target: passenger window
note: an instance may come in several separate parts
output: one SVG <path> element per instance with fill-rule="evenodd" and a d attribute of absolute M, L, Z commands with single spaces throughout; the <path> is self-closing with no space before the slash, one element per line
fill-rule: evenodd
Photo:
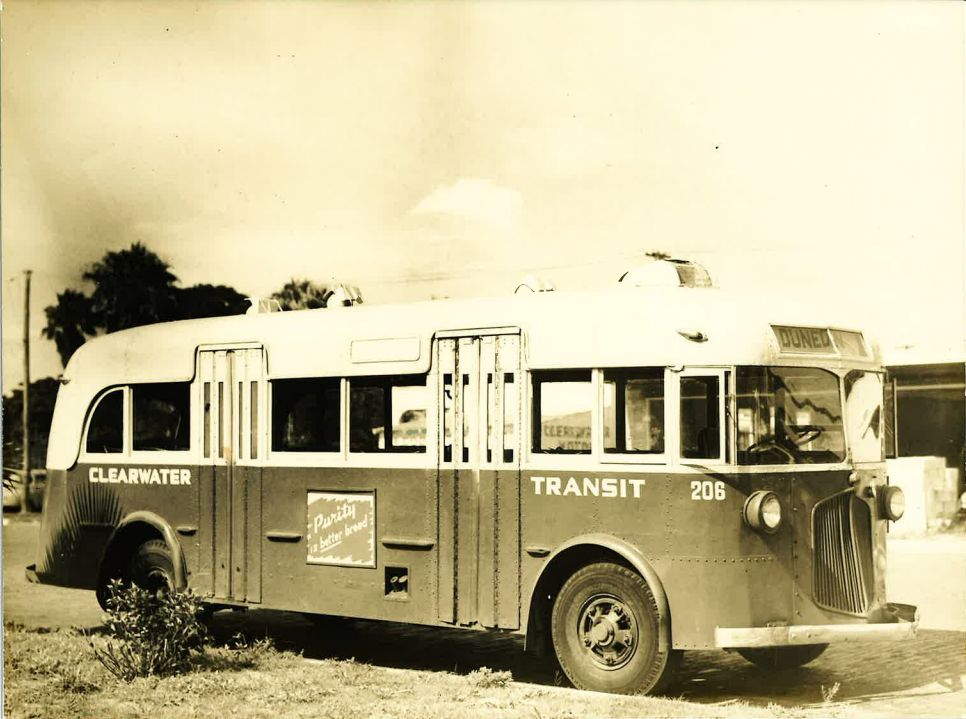
<path fill-rule="evenodd" d="M 123 389 L 116 389 L 105 395 L 97 405 L 89 424 L 86 442 L 86 452 L 91 453 L 123 453 Z"/>
<path fill-rule="evenodd" d="M 278 452 L 337 452 L 340 448 L 340 380 L 328 378 L 274 380 L 271 384 L 272 392 L 271 424 L 272 430 L 272 450 Z"/>
<path fill-rule="evenodd" d="M 133 450 L 138 451 L 187 451 L 190 445 L 190 385 L 186 383 L 139 384 L 131 387 L 133 402 Z"/>
<path fill-rule="evenodd" d="M 582 371 L 552 371 L 532 373 L 533 441 L 533 452 L 544 453 L 590 454 L 593 396 L 590 370 Z"/>
<path fill-rule="evenodd" d="M 681 456 L 685 458 L 704 459 L 717 459 L 721 457 L 720 441 L 719 400 L 720 395 L 719 376 L 685 376 L 680 379 L 681 399 Z"/>
<path fill-rule="evenodd" d="M 350 451 L 355 452 L 426 452 L 426 427 L 427 399 L 426 376 L 421 377 L 365 378 L 350 381 Z"/>
<path fill-rule="evenodd" d="M 635 370 L 605 370 L 604 375 L 604 453 L 625 453 L 660 454 L 665 451 L 664 398 L 664 368 Z"/>

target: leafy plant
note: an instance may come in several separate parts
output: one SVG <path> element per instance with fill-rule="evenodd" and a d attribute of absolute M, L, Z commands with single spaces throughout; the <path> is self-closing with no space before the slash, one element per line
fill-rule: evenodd
<path fill-rule="evenodd" d="M 105 668 L 121 680 L 130 681 L 135 678 L 178 673 L 189 669 L 192 652 L 201 652 L 208 641 L 207 630 L 200 620 L 203 609 L 202 600 L 190 591 L 153 593 L 114 579 L 109 590 L 107 628 L 111 638 L 102 649 L 91 643 L 95 656 Z"/>
<path fill-rule="evenodd" d="M 835 682 L 833 685 L 827 688 L 822 684 L 821 689 L 824 704 L 831 704 L 841 687 L 840 682 Z"/>
<path fill-rule="evenodd" d="M 484 666 L 468 674 L 467 678 L 473 686 L 480 689 L 497 688 L 505 688 L 512 680 L 512 674 L 508 671 L 495 671 Z"/>

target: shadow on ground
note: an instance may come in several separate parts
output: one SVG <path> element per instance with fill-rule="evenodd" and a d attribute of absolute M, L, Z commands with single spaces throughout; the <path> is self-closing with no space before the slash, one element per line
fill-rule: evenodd
<path fill-rule="evenodd" d="M 773 703 L 784 706 L 821 705 L 826 695 L 838 683 L 832 702 L 863 706 L 910 694 L 923 698 L 963 692 L 962 678 L 966 673 L 965 635 L 958 632 L 922 631 L 916 639 L 904 643 L 835 645 L 811 664 L 792 672 L 765 673 L 736 654 L 720 651 L 687 651 L 674 683 L 666 690 L 667 695 L 710 704 L 734 698 L 762 705 Z M 219 612 L 212 622 L 212 634 L 221 642 L 240 632 L 251 638 L 271 636 L 280 648 L 291 649 L 311 659 L 349 659 L 384 667 L 467 673 L 485 666 L 495 671 L 510 671 L 515 681 L 546 685 L 569 685 L 554 662 L 524 654 L 522 637 L 508 634 L 424 627 L 360 620 L 332 620 L 319 627 L 297 614 L 260 610 L 243 613 Z"/>

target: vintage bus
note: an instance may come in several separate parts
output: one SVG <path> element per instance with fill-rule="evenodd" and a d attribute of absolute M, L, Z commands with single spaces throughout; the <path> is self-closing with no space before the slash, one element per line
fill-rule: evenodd
<path fill-rule="evenodd" d="M 49 441 L 47 491 L 36 563 L 27 569 L 32 581 L 94 590 L 103 603 L 108 580 L 122 578 L 154 590 L 192 588 L 216 609 L 256 607 L 323 615 L 523 633 L 527 650 L 554 655 L 574 686 L 612 692 L 656 692 L 666 685 L 683 650 L 732 649 L 761 666 L 795 667 L 816 658 L 831 641 L 908 639 L 918 628 L 917 609 L 886 601 L 886 532 L 905 508 L 901 489 L 889 485 L 882 454 L 882 371 L 877 346 L 851 324 L 822 315 L 808 302 L 716 289 L 619 287 L 601 292 L 545 292 L 486 299 L 282 312 L 152 325 L 97 338 L 79 349 L 64 372 Z"/>

